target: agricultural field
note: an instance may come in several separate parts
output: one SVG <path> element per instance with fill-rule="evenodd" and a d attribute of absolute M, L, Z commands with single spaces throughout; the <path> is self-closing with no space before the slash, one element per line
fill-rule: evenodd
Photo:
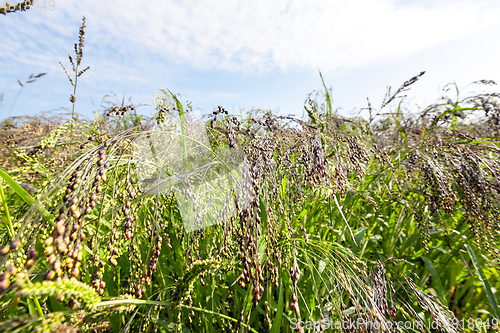
<path fill-rule="evenodd" d="M 341 117 L 333 111 L 330 91 L 325 84 L 305 102 L 305 119 L 255 109 L 241 117 L 230 114 L 221 106 L 208 116 L 200 117 L 177 94 L 161 89 L 153 102 L 158 112 L 149 119 L 140 115 L 136 105 L 112 105 L 90 122 L 71 117 L 11 117 L 0 125 L 0 308 L 0 331 L 5 332 L 486 332 L 499 332 L 500 320 L 497 291 L 500 286 L 498 243 L 500 239 L 500 162 L 499 157 L 500 111 L 499 94 L 489 93 L 461 96 L 459 92 L 418 112 L 392 107 L 419 78 L 421 73 L 387 94 L 381 107 L 369 106 L 370 119 Z M 84 80 L 82 68 L 84 26 L 67 74 L 73 87 L 68 94 L 74 107 L 77 94 L 77 79 Z M 492 81 L 479 81 L 476 85 L 494 85 Z"/>

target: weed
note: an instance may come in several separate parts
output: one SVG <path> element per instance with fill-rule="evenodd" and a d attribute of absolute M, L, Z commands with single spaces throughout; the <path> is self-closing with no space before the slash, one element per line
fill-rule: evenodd
<path fill-rule="evenodd" d="M 1 177 L 8 186 L 0 186 L 4 221 L 0 251 L 0 329 L 7 331 L 53 330 L 66 331 L 182 331 L 303 331 L 308 328 L 293 323 L 328 319 L 340 323 L 358 322 L 375 323 L 388 330 L 403 320 L 418 322 L 423 328 L 432 323 L 441 331 L 460 332 L 461 328 L 450 324 L 469 316 L 488 318 L 485 309 L 498 310 L 491 286 L 500 281 L 498 270 L 499 173 L 497 131 L 497 94 L 483 94 L 433 105 L 417 116 L 406 114 L 401 102 L 395 112 L 385 112 L 423 73 L 405 82 L 393 95 L 389 91 L 379 111 L 369 120 L 344 118 L 333 112 L 331 94 L 323 82 L 325 102 L 308 96 L 305 119 L 254 110 L 246 116 L 234 117 L 220 105 L 204 122 L 195 116 L 190 106 L 185 107 L 179 96 L 162 89 L 154 102 L 158 113 L 149 119 L 139 118 L 134 103 L 112 103 L 89 124 L 74 117 L 76 86 L 82 54 L 85 18 L 75 47 L 76 61 L 69 57 L 75 77 L 66 72 L 73 86 L 71 120 L 38 118 L 13 119 L 2 127 L 3 148 Z M 466 123 L 469 113 L 485 112 L 485 117 Z M 19 183 L 29 183 L 37 187 L 31 196 Z M 473 266 L 480 280 L 470 279 Z M 70 147 L 77 142 L 81 148 L 76 153 Z M 27 136 L 37 127 L 38 135 Z"/>

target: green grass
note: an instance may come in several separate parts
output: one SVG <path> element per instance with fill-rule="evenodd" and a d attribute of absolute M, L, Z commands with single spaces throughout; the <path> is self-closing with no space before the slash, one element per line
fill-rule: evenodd
<path fill-rule="evenodd" d="M 500 182 L 498 93 L 458 97 L 428 107 L 420 114 L 405 112 L 401 102 L 395 110 L 387 110 L 423 73 L 405 82 L 394 94 L 388 93 L 379 111 L 370 106 L 370 120 L 335 115 L 329 90 L 322 79 L 324 89 L 306 102 L 307 119 L 285 117 L 258 109 L 237 118 L 219 107 L 205 123 L 194 122 L 190 105 L 183 105 L 180 97 L 162 89 L 154 102 L 159 112 L 149 120 L 137 114 L 134 105 L 112 105 L 90 123 L 78 119 L 73 112 L 71 119 L 40 118 L 8 119 L 1 128 L 0 206 L 3 222 L 0 226 L 0 330 L 12 332 L 45 331 L 184 332 L 292 332 L 294 322 L 338 322 L 362 320 L 388 327 L 400 321 L 421 322 L 426 328 L 439 323 L 446 332 L 470 331 L 480 331 L 467 324 L 481 320 L 487 333 L 498 330 L 498 288 L 500 284 L 498 246 Z M 222 181 L 242 155 L 248 165 L 249 178 L 241 190 L 250 194 L 247 204 L 232 192 L 239 209 L 207 227 L 189 233 L 184 229 L 187 206 L 195 219 L 216 200 L 205 189 L 224 192 L 231 183 Z M 146 184 L 159 184 L 168 178 L 172 186 L 158 193 Z M 155 151 L 143 161 L 136 153 L 140 144 Z M 207 131 L 207 143 L 198 133 Z M 449 323 L 462 320 L 457 328 Z"/>

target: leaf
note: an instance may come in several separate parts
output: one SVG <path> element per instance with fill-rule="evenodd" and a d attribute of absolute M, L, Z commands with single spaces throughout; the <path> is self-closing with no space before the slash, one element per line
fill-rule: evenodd
<path fill-rule="evenodd" d="M 186 170 L 188 169 L 188 165 L 186 153 L 186 147 L 185 138 L 184 136 L 186 131 L 185 114 L 182 104 L 175 94 L 174 94 L 169 90 L 168 90 L 171 95 L 171 97 L 175 100 L 177 108 L 179 112 L 180 122 L 180 124 L 182 135 L 179 140 L 180 147 L 180 151 L 183 165 Z"/>
<path fill-rule="evenodd" d="M 450 126 L 450 130 L 453 131 L 455 128 L 457 124 L 457 117 L 455 113 L 454 113 L 452 117 L 452 121 Z"/>
<path fill-rule="evenodd" d="M 467 244 L 465 244 L 465 246 L 472 260 L 473 264 L 482 283 L 484 287 L 486 294 L 496 316 L 496 317 L 500 319 L 500 314 L 496 300 L 489 283 L 484 274 L 477 258 L 472 248 Z"/>
<path fill-rule="evenodd" d="M 191 332 L 190 330 L 182 325 L 179 325 L 175 323 L 160 319 L 158 319 L 154 322 L 158 325 L 166 329 L 167 329 L 168 332 L 178 332 L 187 333 Z M 181 328 L 181 331 L 178 331 L 178 328 Z"/>
<path fill-rule="evenodd" d="M 280 194 L 281 200 L 284 200 L 286 195 L 287 185 L 287 177 L 283 177 L 280 188 Z"/>
<path fill-rule="evenodd" d="M 279 289 L 279 296 L 277 312 L 273 322 L 273 324 L 270 330 L 270 333 L 276 333 L 280 332 L 282 315 L 283 315 L 284 304 L 283 299 L 283 281 L 281 281 Z M 280 272 L 280 276 L 282 276 L 281 274 Z"/>
<path fill-rule="evenodd" d="M 34 207 L 42 216 L 46 221 L 53 223 L 55 217 L 38 201 L 37 201 L 30 195 L 14 180 L 4 171 L 0 169 L 0 175 L 11 188 L 29 205 Z"/>
<path fill-rule="evenodd" d="M 31 298 L 27 298 L 26 300 L 28 305 L 29 315 L 37 317 L 38 315 L 35 305 L 34 305 L 32 300 Z"/>
<path fill-rule="evenodd" d="M 332 106 L 331 97 L 325 83 L 321 72 L 319 72 L 322 82 L 323 86 L 325 90 L 327 104 L 328 108 L 327 113 L 328 116 L 332 116 L 333 115 Z"/>
<path fill-rule="evenodd" d="M 333 194 L 332 197 L 333 197 L 337 207 L 350 232 L 352 238 L 355 244 L 355 245 L 359 245 L 356 241 L 356 240 L 350 227 L 350 226 L 343 213 L 339 203 L 337 199 L 335 194 Z"/>
<path fill-rule="evenodd" d="M 5 180 L 7 184 L 13 188 L 13 189 L 27 204 L 32 205 L 35 201 L 21 186 L 17 184 L 17 182 L 10 177 L 6 172 L 0 169 L 0 176 Z"/>
<path fill-rule="evenodd" d="M 437 272 L 437 271 L 432 262 L 429 258 L 423 256 L 421 257 L 420 257 L 425 264 L 432 277 L 433 283 L 436 286 L 439 297 L 441 301 L 445 304 L 447 303 L 444 296 L 444 292 L 442 284 Z"/>
<path fill-rule="evenodd" d="M 174 100 L 175 100 L 177 108 L 178 108 L 179 112 L 181 115 L 182 117 L 184 114 L 184 112 L 182 104 L 175 94 L 174 94 L 169 90 L 168 90 Z"/>
<path fill-rule="evenodd" d="M 305 207 L 298 216 L 299 219 L 302 219 L 307 213 L 308 211 Z"/>
<path fill-rule="evenodd" d="M 364 239 L 366 230 L 369 228 L 367 227 L 360 227 L 360 228 L 356 230 L 355 241 L 356 244 L 360 244 L 363 239 Z M 360 246 L 356 245 L 351 249 L 355 254 L 358 252 Z"/>
<path fill-rule="evenodd" d="M 0 198 L 2 201 L 5 210 L 4 223 L 8 231 L 9 235 L 12 241 L 14 238 L 14 233 L 11 221 L 9 210 L 6 199 L 3 189 L 2 185 L 0 183 Z"/>
<path fill-rule="evenodd" d="M 322 274 L 324 270 L 327 266 L 328 262 L 323 260 L 320 260 L 318 266 L 318 270 L 319 274 Z"/>
<path fill-rule="evenodd" d="M 395 116 L 393 114 L 392 117 L 399 131 L 402 138 L 404 139 L 406 138 L 406 134 L 404 129 L 401 126 L 399 122 Z M 400 115 L 400 111 L 401 101 L 399 106 L 398 107 L 398 116 Z"/>

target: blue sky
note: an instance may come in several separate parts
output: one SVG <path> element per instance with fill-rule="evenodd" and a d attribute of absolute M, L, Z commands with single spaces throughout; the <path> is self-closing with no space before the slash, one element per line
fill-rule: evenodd
<path fill-rule="evenodd" d="M 164 88 L 180 94 L 183 101 L 189 101 L 203 113 L 209 113 L 220 104 L 233 113 L 252 108 L 272 109 L 284 114 L 302 115 L 307 94 L 322 87 L 318 71 L 322 72 L 327 85 L 331 86 L 334 107 L 344 116 L 356 115 L 366 104 L 367 96 L 376 107 L 382 101 L 388 85 L 396 89 L 401 83 L 422 71 L 427 72 L 408 93 L 408 103 L 413 109 L 433 102 L 443 94 L 441 90 L 447 83 L 454 82 L 461 88 L 474 81 L 484 79 L 500 81 L 500 1 L 436 0 L 398 1 L 394 0 L 264 1 L 209 0 L 157 1 L 69 1 L 55 0 L 46 2 L 47 7 L 0 17 L 0 92 L 3 96 L 0 109 L 0 119 L 50 110 L 55 114 L 66 112 L 63 108 L 71 108 L 69 97 L 73 89 L 58 61 L 70 68 L 68 53 L 73 54 L 83 14 L 87 19 L 83 65 L 91 69 L 79 78 L 76 107 L 78 113 L 92 118 L 92 111 L 104 109 L 103 97 L 112 102 L 121 103 L 123 97 L 137 103 L 150 104 L 159 88 Z M 23 89 L 14 105 L 14 99 L 20 88 L 17 80 L 26 81 L 31 73 L 49 73 Z M 140 107 L 139 112 L 148 115 L 153 112 L 153 107 Z"/>

